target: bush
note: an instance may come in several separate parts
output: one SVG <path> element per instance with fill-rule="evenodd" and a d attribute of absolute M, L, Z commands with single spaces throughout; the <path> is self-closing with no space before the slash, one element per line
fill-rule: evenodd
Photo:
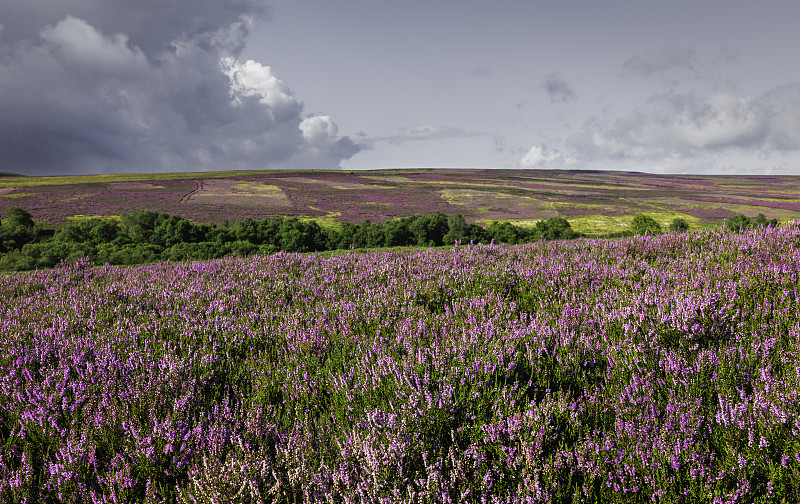
<path fill-rule="evenodd" d="M 669 226 L 669 231 L 678 232 L 684 232 L 689 230 L 689 225 L 685 219 L 681 218 L 676 218 L 672 220 Z"/>
<path fill-rule="evenodd" d="M 631 230 L 634 235 L 653 235 L 661 233 L 662 231 L 661 225 L 653 218 L 643 214 L 639 214 L 632 219 Z"/>
<path fill-rule="evenodd" d="M 759 213 L 756 217 L 752 219 L 742 214 L 737 215 L 725 221 L 725 229 L 731 232 L 742 232 L 748 229 L 754 229 L 758 227 L 775 227 L 778 223 L 778 219 L 767 219 L 763 214 Z"/>

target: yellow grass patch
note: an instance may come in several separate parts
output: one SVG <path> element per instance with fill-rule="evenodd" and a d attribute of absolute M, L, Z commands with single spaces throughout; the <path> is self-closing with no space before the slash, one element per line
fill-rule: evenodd
<path fill-rule="evenodd" d="M 88 198 L 92 196 L 94 196 L 90 193 L 85 193 L 81 194 L 77 194 L 67 198 L 65 198 L 61 201 L 74 201 Z"/>
<path fill-rule="evenodd" d="M 376 180 L 389 182 L 396 183 L 401 183 L 412 182 L 412 180 L 407 177 L 402 176 L 386 175 L 371 175 L 369 176 L 363 176 L 364 178 L 368 178 Z"/>
<path fill-rule="evenodd" d="M 572 228 L 576 231 L 584 234 L 591 235 L 610 233 L 622 231 L 629 229 L 635 215 L 612 216 L 606 215 L 587 215 L 567 218 Z M 695 217 L 679 212 L 663 211 L 665 212 L 642 212 L 655 220 L 665 229 L 670 225 L 673 219 L 678 218 L 682 218 L 692 227 L 701 227 L 701 221 Z"/>
<path fill-rule="evenodd" d="M 184 201 L 190 203 L 202 203 L 211 200 L 215 202 L 223 201 L 229 203 L 247 204 L 249 199 L 254 204 L 268 199 L 270 205 L 290 206 L 291 203 L 281 188 L 275 185 L 253 182 L 245 182 L 229 179 L 211 179 L 204 180 L 197 191 L 189 195 Z"/>
<path fill-rule="evenodd" d="M 558 201 L 544 203 L 545 205 L 550 207 L 557 212 L 561 213 L 561 210 L 565 209 L 586 210 L 613 210 L 618 207 L 610 207 L 609 205 L 581 203 L 574 203 Z"/>
<path fill-rule="evenodd" d="M 322 227 L 325 227 L 339 229 L 342 225 L 336 218 L 341 216 L 341 212 L 335 211 L 331 211 L 322 216 L 309 216 L 299 217 L 298 220 L 305 222 L 314 221 Z M 308 206 L 308 208 L 317 211 L 325 211 L 323 210 L 312 206 Z"/>
<path fill-rule="evenodd" d="M 12 199 L 22 198 L 26 197 L 35 196 L 35 194 L 22 192 L 23 193 L 0 193 L 0 197 Z"/>
<path fill-rule="evenodd" d="M 517 200 L 520 204 L 526 200 L 537 201 L 533 196 L 524 196 L 512 195 L 500 192 L 465 189 L 445 189 L 438 192 L 449 204 L 468 207 L 473 205 L 498 200 Z"/>
<path fill-rule="evenodd" d="M 392 187 L 375 184 L 347 183 L 302 177 L 293 177 L 285 180 L 328 187 L 340 190 L 359 190 L 382 189 L 389 189 Z"/>
<path fill-rule="evenodd" d="M 634 215 L 617 215 L 617 216 L 597 214 L 573 217 L 565 217 L 575 231 L 589 236 L 624 231 L 630 228 Z M 665 230 L 670 224 L 674 218 L 683 218 L 692 227 L 702 227 L 700 219 L 678 212 L 646 212 L 644 214 L 656 220 Z M 523 227 L 534 227 L 536 223 L 545 219 L 499 219 L 498 222 L 506 222 Z M 495 220 L 489 219 L 480 219 L 475 222 L 489 224 Z"/>
<path fill-rule="evenodd" d="M 79 222 L 84 221 L 95 218 L 113 220 L 117 221 L 121 220 L 121 216 L 117 215 L 98 215 L 100 214 L 92 215 L 87 215 L 80 214 L 76 215 L 68 216 L 66 220 L 73 222 Z"/>

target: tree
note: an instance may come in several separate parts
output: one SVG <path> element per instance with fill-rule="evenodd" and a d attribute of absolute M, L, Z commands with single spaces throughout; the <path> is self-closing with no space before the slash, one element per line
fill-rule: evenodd
<path fill-rule="evenodd" d="M 572 239 L 580 236 L 571 227 L 570 223 L 564 217 L 554 217 L 542 221 L 538 221 L 532 233 L 527 237 L 535 239 L 542 237 L 547 240 Z"/>
<path fill-rule="evenodd" d="M 517 227 L 508 222 L 493 221 L 486 229 L 487 233 L 494 242 L 514 244 L 518 243 L 518 231 Z"/>
<path fill-rule="evenodd" d="M 35 225 L 32 215 L 24 209 L 17 207 L 9 207 L 6 212 L 6 219 L 3 225 L 11 227 L 16 227 L 21 226 L 25 228 L 33 228 Z"/>
<path fill-rule="evenodd" d="M 246 241 L 255 244 L 261 244 L 258 234 L 258 227 L 255 221 L 248 217 L 243 220 L 236 221 L 233 230 L 236 241 Z"/>
<path fill-rule="evenodd" d="M 661 233 L 662 229 L 660 224 L 653 218 L 643 214 L 639 214 L 632 219 L 631 230 L 635 235 L 653 235 Z"/>
<path fill-rule="evenodd" d="M 416 220 L 412 217 L 403 217 L 405 218 L 395 219 L 388 221 L 383 224 L 384 236 L 386 246 L 405 246 L 414 244 L 415 240 L 414 234 L 411 230 L 410 225 Z"/>
<path fill-rule="evenodd" d="M 311 252 L 324 250 L 326 239 L 320 227 L 315 221 L 303 222 L 293 217 L 294 218 L 283 219 L 280 229 L 280 249 L 292 252 Z"/>
<path fill-rule="evenodd" d="M 446 245 L 464 240 L 468 230 L 468 226 L 464 217 L 462 214 L 456 214 L 448 218 L 448 232 L 443 238 L 443 243 Z"/>
<path fill-rule="evenodd" d="M 756 218 L 752 219 L 754 224 L 759 227 L 774 227 L 778 225 L 778 220 L 775 218 L 767 219 L 763 213 L 759 213 Z"/>
<path fill-rule="evenodd" d="M 684 232 L 689 230 L 689 225 L 685 219 L 681 218 L 674 218 L 670 224 L 668 230 L 674 232 Z"/>
<path fill-rule="evenodd" d="M 147 210 L 140 210 L 122 216 L 121 221 L 123 231 L 127 234 L 131 241 L 135 243 L 150 243 L 151 238 L 156 227 L 162 222 L 170 216 L 159 212 Z"/>
<path fill-rule="evenodd" d="M 737 233 L 742 232 L 748 228 L 752 227 L 751 219 L 743 214 L 733 216 L 725 221 L 725 227 L 728 231 Z"/>
<path fill-rule="evenodd" d="M 24 244 L 34 241 L 38 235 L 38 228 L 36 227 L 31 214 L 24 210 L 18 207 L 9 207 L 6 212 L 6 218 L 0 226 L 0 252 L 6 252 L 12 250 L 21 249 Z"/>
<path fill-rule="evenodd" d="M 449 229 L 447 216 L 441 212 L 436 212 L 433 214 L 417 218 L 409 227 L 415 238 L 417 246 L 426 246 L 432 244 L 436 246 L 440 246 L 444 243 L 442 238 L 447 234 Z"/>

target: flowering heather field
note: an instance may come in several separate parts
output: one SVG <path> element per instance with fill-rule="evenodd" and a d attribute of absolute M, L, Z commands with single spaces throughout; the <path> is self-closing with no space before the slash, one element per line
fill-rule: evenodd
<path fill-rule="evenodd" d="M 374 503 L 504 502 L 646 502 L 800 502 L 800 316 L 800 222 L 788 226 L 738 234 L 709 231 L 605 241 L 542 242 L 519 247 L 471 246 L 423 251 L 321 256 L 288 254 L 133 268 L 91 268 L 81 263 L 50 271 L 0 276 L 0 502 L 351 502 Z"/>

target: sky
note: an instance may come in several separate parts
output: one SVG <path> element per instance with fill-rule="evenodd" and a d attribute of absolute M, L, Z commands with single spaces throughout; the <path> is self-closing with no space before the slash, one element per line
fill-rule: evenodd
<path fill-rule="evenodd" d="M 800 175 L 800 66 L 798 62 L 800 3 L 795 0 L 673 0 L 669 2 L 641 0 L 492 0 L 380 0 L 0 0 L 0 172 L 42 175 L 227 170 L 237 169 L 530 168 L 621 170 L 663 173 Z"/>

